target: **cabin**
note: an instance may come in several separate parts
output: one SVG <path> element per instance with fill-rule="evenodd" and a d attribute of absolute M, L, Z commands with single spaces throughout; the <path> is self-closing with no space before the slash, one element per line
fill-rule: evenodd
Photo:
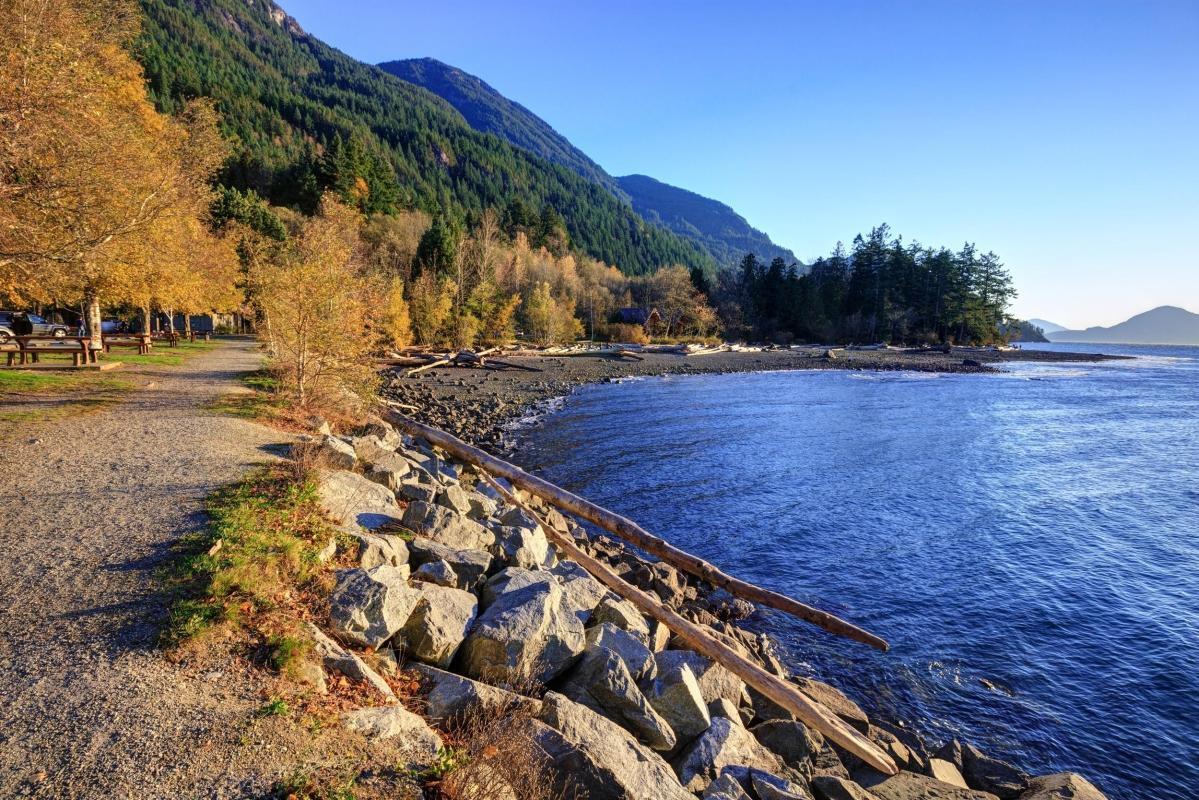
<path fill-rule="evenodd" d="M 649 309 L 634 307 L 627 307 L 616 310 L 612 321 L 620 324 L 642 326 L 647 332 L 661 325 L 662 319 L 657 309 Z"/>

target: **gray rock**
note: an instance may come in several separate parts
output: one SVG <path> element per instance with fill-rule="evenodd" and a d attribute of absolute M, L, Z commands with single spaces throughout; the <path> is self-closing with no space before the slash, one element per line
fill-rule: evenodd
<path fill-rule="evenodd" d="M 719 697 L 706 704 L 711 717 L 722 717 L 738 724 L 745 725 L 742 715 L 742 713 L 736 704 L 726 698 Z"/>
<path fill-rule="evenodd" d="M 416 660 L 442 667 L 448 667 L 476 617 L 478 606 L 477 598 L 470 592 L 429 583 L 419 585 L 420 598 L 402 630 L 402 637 L 408 654 Z"/>
<path fill-rule="evenodd" d="M 707 730 L 712 722 L 697 681 L 688 664 L 678 664 L 670 671 L 656 676 L 645 688 L 646 697 L 655 710 L 665 719 L 675 733 L 678 744 L 686 744 Z"/>
<path fill-rule="evenodd" d="M 430 562 L 443 561 L 450 565 L 458 579 L 456 588 L 474 590 L 485 577 L 493 564 L 491 555 L 484 550 L 464 549 L 455 549 L 421 537 L 417 537 L 409 543 L 410 562 L 421 566 Z"/>
<path fill-rule="evenodd" d="M 592 613 L 607 592 L 605 588 L 579 565 L 572 561 L 563 561 L 549 571 L 559 580 L 563 590 L 565 608 L 578 618 L 581 623 L 586 624 L 590 619 Z"/>
<path fill-rule="evenodd" d="M 726 771 L 710 784 L 702 795 L 703 800 L 752 800 L 739 781 L 730 773 Z"/>
<path fill-rule="evenodd" d="M 1029 782 L 1029 787 L 1019 800 L 1106 800 L 1105 796 L 1092 784 L 1080 775 L 1070 772 L 1066 772 L 1032 778 Z"/>
<path fill-rule="evenodd" d="M 530 569 L 540 568 L 551 564 L 551 551 L 549 543 L 540 528 L 533 529 L 502 526 L 494 531 L 496 541 L 491 550 L 492 554 L 509 565 Z"/>
<path fill-rule="evenodd" d="M 402 737 L 405 750 L 420 764 L 429 763 L 444 746 L 442 739 L 422 718 L 399 705 L 362 708 L 346 712 L 343 716 L 343 722 L 347 728 L 362 733 L 373 740 L 384 740 Z"/>
<path fill-rule="evenodd" d="M 554 691 L 546 695 L 539 718 L 547 727 L 535 729 L 536 741 L 547 755 L 555 772 L 573 777 L 580 788 L 584 786 L 588 800 L 695 800 L 694 796 L 682 787 L 668 765 L 654 752 L 638 742 L 617 724 Z"/>
<path fill-rule="evenodd" d="M 396 567 L 403 567 L 406 571 L 409 558 L 407 546 L 403 540 L 394 536 L 373 534 L 362 532 L 351 533 L 358 540 L 358 549 L 357 558 L 359 566 L 368 570 L 380 565 L 388 565 Z"/>
<path fill-rule="evenodd" d="M 604 596 L 593 612 L 591 619 L 592 624 L 610 623 L 616 627 L 629 632 L 637 636 L 648 645 L 650 641 L 650 630 L 645 618 L 631 602 L 609 594 Z"/>
<path fill-rule="evenodd" d="M 426 714 L 430 719 L 444 723 L 460 719 L 467 712 L 477 708 L 495 716 L 517 711 L 535 715 L 542 709 L 540 701 L 427 665 L 417 664 L 411 667 L 421 675 L 423 684 L 427 692 L 425 696 Z"/>
<path fill-rule="evenodd" d="M 538 584 L 558 583 L 550 573 L 543 571 L 534 571 L 517 567 L 508 567 L 501 570 L 489 578 L 481 591 L 482 606 L 485 608 L 493 604 L 498 597 L 506 592 L 520 590 Z"/>
<path fill-rule="evenodd" d="M 589 647 L 562 687 L 562 692 L 573 701 L 586 705 L 612 719 L 634 735 L 640 741 L 657 751 L 669 751 L 675 747 L 676 737 L 670 725 L 651 705 L 637 686 L 624 661 L 614 651 L 602 648 Z"/>
<path fill-rule="evenodd" d="M 825 775 L 812 778 L 810 785 L 816 800 L 874 800 L 874 796 L 856 784 L 846 779 L 832 776 Z"/>
<path fill-rule="evenodd" d="M 667 649 L 672 634 L 668 627 L 659 620 L 649 621 L 650 629 L 650 638 L 649 645 L 656 654 Z"/>
<path fill-rule="evenodd" d="M 428 503 L 432 503 L 437 495 L 437 489 L 433 486 L 429 484 L 416 482 L 404 482 L 396 491 L 397 497 L 410 501 L 415 501 Z"/>
<path fill-rule="evenodd" d="M 371 417 L 362 429 L 362 436 L 374 436 L 384 448 L 394 451 L 402 444 L 403 435 L 388 422 L 380 418 Z"/>
<path fill-rule="evenodd" d="M 530 529 L 534 529 L 539 526 L 537 521 L 527 512 L 523 508 L 517 507 L 512 507 L 499 518 L 500 523 L 504 526 Z"/>
<path fill-rule="evenodd" d="M 682 751 L 675 762 L 677 775 L 684 787 L 695 792 L 702 792 L 728 766 L 739 766 L 771 772 L 777 771 L 781 766 L 780 760 L 759 744 L 748 731 L 726 718 L 714 718 L 706 731 Z"/>
<path fill-rule="evenodd" d="M 321 462 L 333 470 L 352 470 L 357 462 L 354 448 L 337 437 L 326 433 L 321 437 L 318 449 L 318 456 Z"/>
<path fill-rule="evenodd" d="M 402 525 L 421 536 L 452 548 L 486 550 L 495 542 L 494 535 L 472 519 L 443 507 L 419 501 L 411 502 L 403 514 Z"/>
<path fill-rule="evenodd" d="M 839 690 L 825 683 L 807 678 L 795 677 L 791 680 L 806 694 L 836 714 L 848 724 L 863 733 L 867 733 L 869 729 L 869 721 L 866 715 L 858 705 Z"/>
<path fill-rule="evenodd" d="M 962 774 L 968 786 L 990 792 L 1005 800 L 1015 800 L 1029 788 L 1029 776 L 1012 765 L 984 754 L 969 744 L 964 744 L 962 748 Z"/>
<path fill-rule="evenodd" d="M 450 484 L 437 495 L 437 504 L 461 515 L 469 515 L 471 511 L 471 506 L 468 493 L 460 486 L 456 484 Z"/>
<path fill-rule="evenodd" d="M 754 726 L 750 731 L 761 744 L 781 758 L 786 765 L 807 776 L 811 776 L 813 759 L 823 746 L 825 740 L 821 734 L 808 728 L 798 721 L 780 720 L 772 720 Z"/>
<path fill-rule="evenodd" d="M 778 776 L 759 770 L 749 770 L 749 780 L 754 792 L 760 800 L 813 800 L 805 788 Z"/>
<path fill-rule="evenodd" d="M 420 592 L 407 587 L 407 573 L 389 565 L 380 565 L 369 570 L 357 569 L 342 570 L 337 573 L 336 585 L 330 599 L 330 617 L 334 630 L 345 640 L 374 649 L 384 643 L 403 627 L 420 597 Z"/>
<path fill-rule="evenodd" d="M 423 563 L 412 575 L 412 580 L 430 583 L 451 588 L 462 588 L 459 577 L 450 564 L 443 560 L 439 560 Z"/>
<path fill-rule="evenodd" d="M 719 697 L 727 699 L 735 705 L 740 705 L 744 682 L 722 666 L 691 650 L 665 650 L 655 655 L 659 672 L 668 672 L 680 664 L 687 664 L 695 675 L 705 702 L 709 703 Z"/>
<path fill-rule="evenodd" d="M 934 778 L 908 771 L 902 772 L 866 787 L 872 795 L 882 800 L 998 800 L 994 794 L 963 788 L 939 781 Z M 1037 800 L 1050 800 L 1046 797 Z"/>
<path fill-rule="evenodd" d="M 504 590 L 497 595 L 479 618 L 463 646 L 461 658 L 464 672 L 473 678 L 504 680 L 532 678 L 544 682 L 565 671 L 583 651 L 585 646 L 584 629 L 576 616 L 563 611 L 563 589 L 551 576 L 544 574 L 532 582 L 518 574 L 510 577 Z"/>
<path fill-rule="evenodd" d="M 317 475 L 317 495 L 323 511 L 337 524 L 348 527 L 359 526 L 371 530 L 400 522 L 401 514 L 392 494 L 388 489 L 356 473 L 339 470 L 318 470 Z"/>
<path fill-rule="evenodd" d="M 950 762 L 935 758 L 929 759 L 929 772 L 932 777 L 942 782 L 964 789 L 969 788 L 966 783 L 964 778 L 956 766 Z"/>
<path fill-rule="evenodd" d="M 470 506 L 469 516 L 477 520 L 491 519 L 495 514 L 498 507 L 496 500 L 482 493 L 482 487 L 486 484 L 480 484 L 474 492 L 469 493 L 468 498 Z"/>
<path fill-rule="evenodd" d="M 657 672 L 657 667 L 654 655 L 642 641 L 635 636 L 609 623 L 604 623 L 586 630 L 586 640 L 589 648 L 604 648 L 614 651 L 624 661 L 635 681 L 641 682 L 653 679 Z"/>
<path fill-rule="evenodd" d="M 394 702 L 396 697 L 389 684 L 359 656 L 347 650 L 310 622 L 302 622 L 303 626 L 314 647 L 314 652 L 320 657 L 325 668 L 339 672 L 352 680 L 365 682 L 386 699 Z"/>

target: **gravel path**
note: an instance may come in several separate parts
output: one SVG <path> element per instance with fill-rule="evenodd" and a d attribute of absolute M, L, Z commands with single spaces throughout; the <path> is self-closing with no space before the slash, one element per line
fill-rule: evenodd
<path fill-rule="evenodd" d="M 254 464 L 270 460 L 286 435 L 243 420 L 207 413 L 202 407 L 218 394 L 238 388 L 238 376 L 261 363 L 252 341 L 231 341 L 176 368 L 143 373 L 153 381 L 116 407 L 78 420 L 59 420 L 20 428 L 2 440 L 4 477 L 0 494 L 0 797 L 243 797 L 266 757 L 244 726 L 258 700 L 243 679 L 214 672 L 196 675 L 165 660 L 155 641 L 166 611 L 166 600 L 155 592 L 154 570 L 169 556 L 172 542 L 202 524 L 201 501 L 215 486 L 232 481 Z"/>

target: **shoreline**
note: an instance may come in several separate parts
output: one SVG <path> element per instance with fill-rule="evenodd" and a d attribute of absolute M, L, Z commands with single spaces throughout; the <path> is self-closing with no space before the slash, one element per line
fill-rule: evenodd
<path fill-rule="evenodd" d="M 626 359 L 598 350 L 595 354 L 527 356 L 504 356 L 504 361 L 524 367 L 499 371 L 453 367 L 437 368 L 409 377 L 406 369 L 390 369 L 379 394 L 388 400 L 411 407 L 404 411 L 420 422 L 441 428 L 472 444 L 499 454 L 511 452 L 510 427 L 543 403 L 569 396 L 577 387 L 629 378 L 806 370 L 895 371 L 954 374 L 995 374 L 1008 363 L 1090 363 L 1123 359 L 1127 356 L 1033 350 L 994 351 L 977 348 L 954 348 L 953 352 L 902 350 L 851 350 L 838 348 L 812 347 L 751 352 L 723 352 L 698 356 L 669 353 L 641 353 L 641 360 Z"/>

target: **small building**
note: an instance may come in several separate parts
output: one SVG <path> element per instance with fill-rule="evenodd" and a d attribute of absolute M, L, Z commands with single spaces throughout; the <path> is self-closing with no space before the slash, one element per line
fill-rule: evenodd
<path fill-rule="evenodd" d="M 657 309 L 649 309 L 634 307 L 627 307 L 616 310 L 613 321 L 620 324 L 631 325 L 637 325 L 649 330 L 661 324 L 661 317 Z"/>

